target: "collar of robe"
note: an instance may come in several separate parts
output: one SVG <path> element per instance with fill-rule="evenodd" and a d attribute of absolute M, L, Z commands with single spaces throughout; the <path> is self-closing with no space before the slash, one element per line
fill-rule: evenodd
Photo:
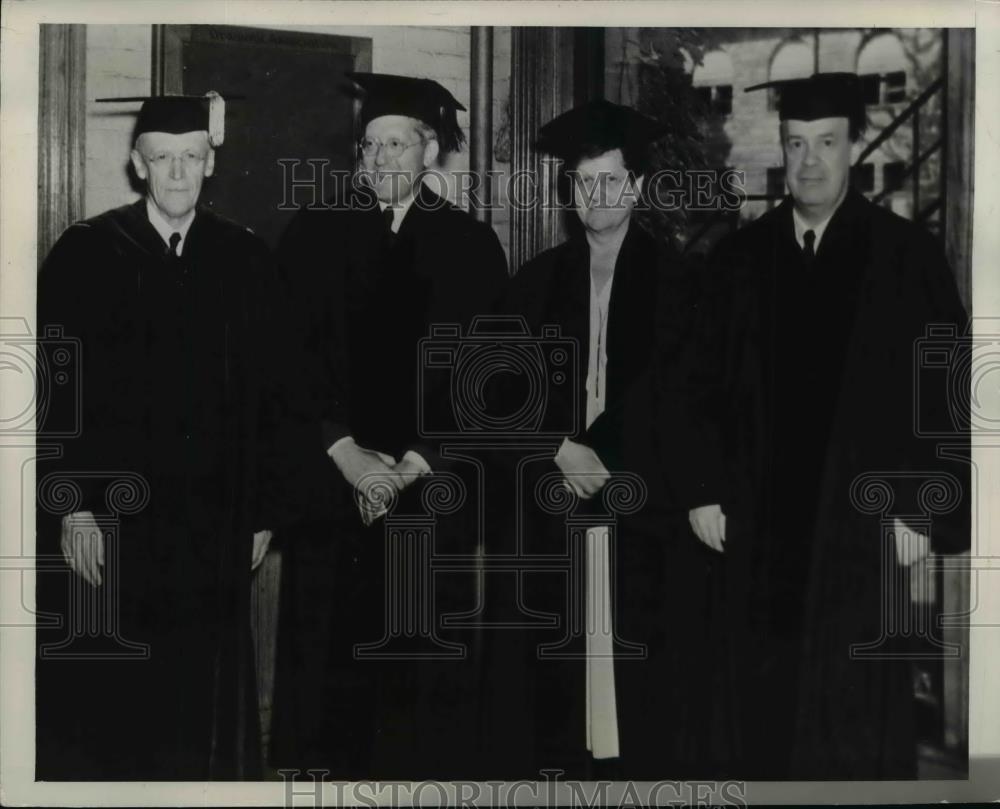
<path fill-rule="evenodd" d="M 835 211 L 828 222 L 816 253 L 815 261 L 828 252 L 828 245 L 839 242 L 845 233 L 849 233 L 863 212 L 863 207 L 867 202 L 866 198 L 853 187 L 849 187 L 840 205 Z M 782 230 L 798 249 L 793 216 L 793 201 L 790 195 L 785 198 L 781 204 L 783 220 Z"/>
<path fill-rule="evenodd" d="M 167 257 L 166 246 L 158 231 L 150 222 L 146 213 L 146 201 L 144 197 L 128 207 L 127 216 L 132 227 L 129 231 L 123 231 L 121 235 L 126 239 L 134 243 L 148 253 L 159 256 Z M 177 260 L 183 261 L 190 251 L 198 242 L 203 220 L 201 205 L 195 207 L 195 216 L 189 228 L 184 244 L 184 253 Z"/>

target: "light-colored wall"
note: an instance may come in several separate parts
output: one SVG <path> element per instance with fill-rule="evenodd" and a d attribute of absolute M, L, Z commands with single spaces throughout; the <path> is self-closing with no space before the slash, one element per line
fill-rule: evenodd
<path fill-rule="evenodd" d="M 138 195 L 130 188 L 126 168 L 134 117 L 118 112 L 119 106 L 95 104 L 94 98 L 148 95 L 151 87 L 151 26 L 93 25 L 87 27 L 87 111 L 85 215 L 89 217 L 108 209 L 134 201 Z M 339 26 L 283 27 L 287 30 L 370 38 L 372 42 L 372 71 L 432 78 L 441 83 L 466 107 L 470 107 L 470 32 L 468 27 Z M 500 127 L 502 104 L 510 91 L 510 28 L 495 28 L 494 33 L 494 127 Z M 494 213 L 494 226 L 505 249 L 508 241 L 509 217 L 505 210 Z M 466 150 L 449 156 L 443 168 L 448 172 L 468 169 L 469 154 Z M 468 137 L 469 112 L 459 112 L 458 120 Z M 504 169 L 504 164 L 495 163 L 495 168 Z M 458 183 L 449 183 L 453 190 Z"/>
<path fill-rule="evenodd" d="M 130 139 L 135 120 L 133 116 L 114 112 L 120 105 L 95 104 L 95 98 L 149 95 L 151 79 L 151 28 L 147 25 L 89 25 L 86 30 L 87 46 L 87 66 L 86 91 L 87 105 L 85 183 L 85 216 L 90 217 L 108 209 L 134 201 L 139 195 L 130 188 L 126 171 L 127 160 L 131 146 Z"/>

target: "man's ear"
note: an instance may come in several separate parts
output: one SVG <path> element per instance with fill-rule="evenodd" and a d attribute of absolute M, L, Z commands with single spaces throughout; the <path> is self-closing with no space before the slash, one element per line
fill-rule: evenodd
<path fill-rule="evenodd" d="M 428 168 L 436 162 L 440 151 L 440 147 L 437 139 L 431 139 L 426 142 L 424 149 L 423 164 L 425 168 Z"/>
<path fill-rule="evenodd" d="M 213 175 L 214 171 L 215 153 L 214 149 L 210 148 L 206 159 L 205 176 L 209 177 Z"/>
<path fill-rule="evenodd" d="M 143 180 L 147 180 L 147 168 L 140 154 L 136 148 L 132 148 L 130 155 L 130 158 L 135 172 L 139 179 Z"/>
<path fill-rule="evenodd" d="M 635 192 L 637 196 L 641 196 L 643 188 L 644 180 L 645 179 L 644 175 L 640 175 L 634 178 Z"/>

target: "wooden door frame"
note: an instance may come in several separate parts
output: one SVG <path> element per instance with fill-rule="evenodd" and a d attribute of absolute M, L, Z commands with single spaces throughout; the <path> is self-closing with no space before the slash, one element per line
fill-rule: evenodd
<path fill-rule="evenodd" d="M 63 231 L 84 216 L 86 105 L 86 26 L 78 24 L 39 24 L 40 62 L 39 66 L 37 260 L 39 266 Z"/>
<path fill-rule="evenodd" d="M 604 28 L 540 27 L 513 27 L 511 54 L 511 169 L 513 177 L 530 175 L 536 178 L 537 195 L 543 199 L 556 200 L 556 177 L 533 147 L 540 127 L 571 107 L 604 96 Z M 511 210 L 510 265 L 512 273 L 538 253 L 559 243 L 566 237 L 559 210 L 543 210 L 536 205 L 527 210 Z"/>

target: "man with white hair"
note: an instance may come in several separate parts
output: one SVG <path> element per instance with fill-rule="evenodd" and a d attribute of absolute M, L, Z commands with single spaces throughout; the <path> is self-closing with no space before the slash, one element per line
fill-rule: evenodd
<path fill-rule="evenodd" d="M 213 94 L 113 100 L 142 101 L 130 162 L 146 193 L 137 201 L 70 226 L 45 259 L 39 279 L 39 328 L 58 327 L 81 345 L 80 436 L 65 442 L 63 457 L 40 467 L 69 480 L 77 496 L 64 513 L 39 514 L 40 546 L 59 535 L 75 594 L 66 602 L 62 577 L 40 576 L 39 602 L 72 623 L 86 604 L 100 605 L 102 625 L 116 628 L 103 646 L 92 640 L 91 659 L 65 659 L 49 646 L 67 631 L 39 628 L 38 774 L 39 779 L 158 780 L 242 779 L 259 776 L 260 748 L 249 614 L 250 574 L 263 557 L 278 520 L 276 442 L 278 388 L 273 351 L 281 308 L 268 248 L 251 232 L 198 204 L 203 182 L 214 173 L 215 148 L 222 143 L 222 99 Z M 134 502 L 118 520 L 116 532 L 107 531 L 114 479 L 124 475 L 134 482 Z M 49 404 L 56 409 L 76 408 L 77 401 L 58 397 Z"/>

